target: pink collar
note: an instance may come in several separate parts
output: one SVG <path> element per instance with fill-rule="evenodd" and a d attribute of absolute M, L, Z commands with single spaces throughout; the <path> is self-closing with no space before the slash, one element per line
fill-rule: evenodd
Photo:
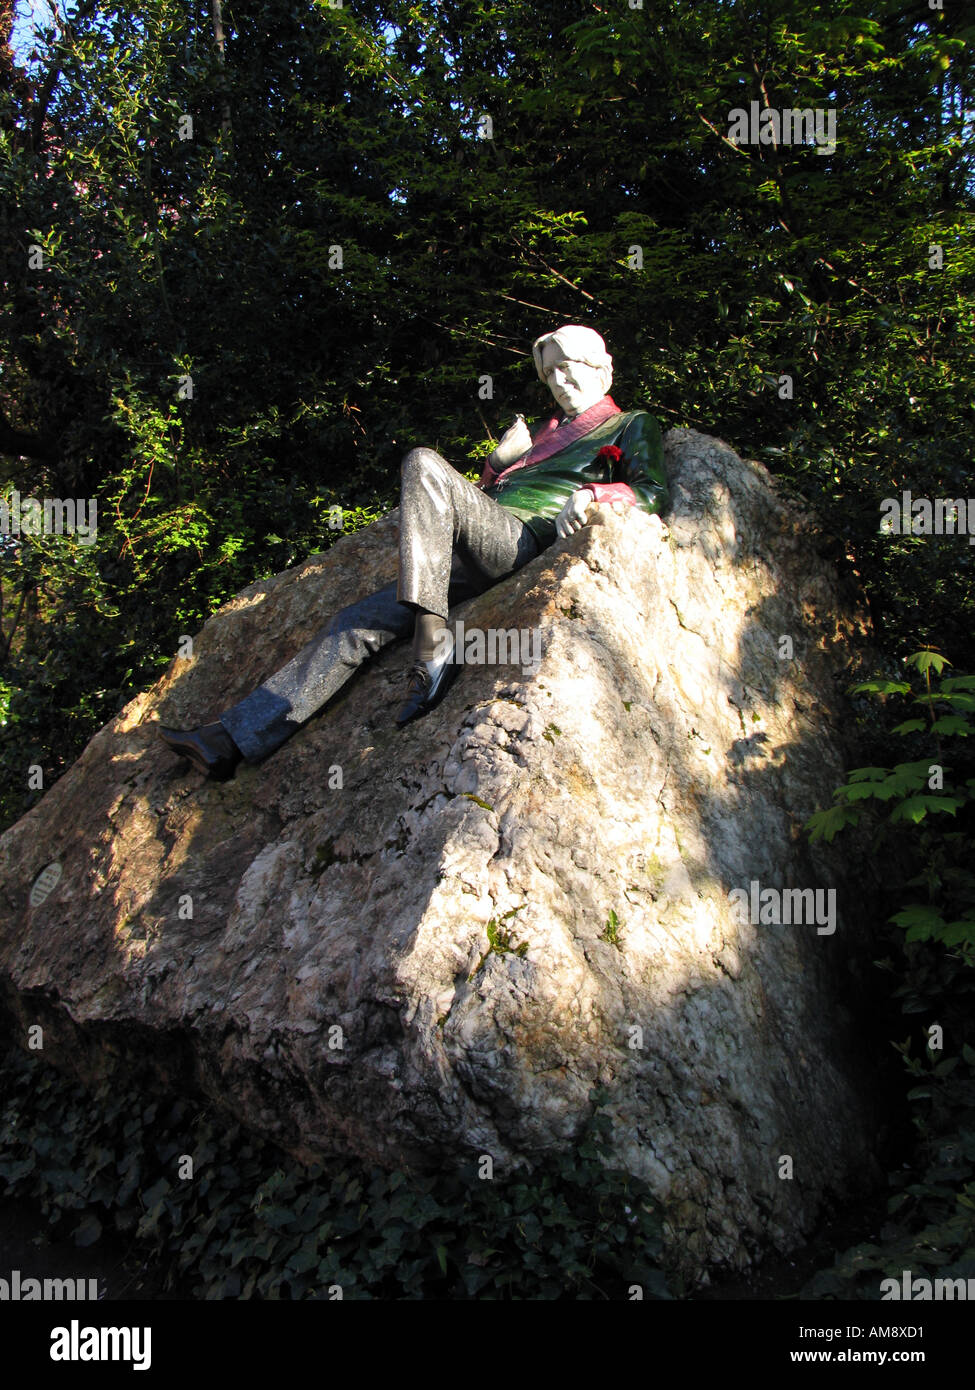
<path fill-rule="evenodd" d="M 571 419 L 557 411 L 547 418 L 535 435 L 532 448 L 495 478 L 496 483 L 513 471 L 542 461 L 560 452 L 571 444 L 589 433 L 605 420 L 622 411 L 608 394 L 585 411 Z"/>

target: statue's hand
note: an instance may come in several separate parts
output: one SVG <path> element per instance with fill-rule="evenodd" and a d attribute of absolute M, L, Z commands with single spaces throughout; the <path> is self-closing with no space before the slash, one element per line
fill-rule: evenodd
<path fill-rule="evenodd" d="M 501 471 L 515 462 L 532 447 L 532 438 L 524 418 L 520 414 L 511 426 L 506 430 L 492 454 L 488 458 L 495 472 Z"/>
<path fill-rule="evenodd" d="M 564 538 L 582 528 L 585 523 L 588 509 L 595 500 L 593 492 L 585 487 L 573 493 L 556 519 L 555 525 L 559 538 Z"/>

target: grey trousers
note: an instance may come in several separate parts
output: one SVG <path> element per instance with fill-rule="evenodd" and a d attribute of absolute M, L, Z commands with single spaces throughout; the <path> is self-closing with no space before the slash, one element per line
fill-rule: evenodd
<path fill-rule="evenodd" d="M 526 525 L 457 472 L 435 451 L 421 447 L 406 454 L 401 469 L 399 580 L 339 611 L 287 664 L 244 699 L 220 715 L 220 720 L 249 763 L 268 756 L 320 709 L 348 681 L 362 663 L 390 642 L 413 634 L 416 611 L 421 608 L 446 618 L 450 607 L 481 592 L 527 563 L 539 552 L 538 541 Z"/>

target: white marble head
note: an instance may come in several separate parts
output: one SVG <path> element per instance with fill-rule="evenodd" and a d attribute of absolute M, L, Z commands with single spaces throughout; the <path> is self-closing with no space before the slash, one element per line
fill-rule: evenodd
<path fill-rule="evenodd" d="M 556 402 L 569 417 L 574 417 L 598 402 L 609 390 L 612 380 L 612 359 L 601 336 L 593 330 L 580 325 L 567 325 L 536 340 L 531 349 L 539 377 L 549 388 Z"/>

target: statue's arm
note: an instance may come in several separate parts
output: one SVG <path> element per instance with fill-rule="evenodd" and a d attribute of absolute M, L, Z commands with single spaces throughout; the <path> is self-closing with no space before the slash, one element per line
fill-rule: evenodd
<path fill-rule="evenodd" d="M 532 436 L 528 424 L 520 413 L 502 436 L 495 449 L 486 459 L 479 484 L 482 488 L 490 486 L 498 476 L 525 454 L 532 446 Z"/>

